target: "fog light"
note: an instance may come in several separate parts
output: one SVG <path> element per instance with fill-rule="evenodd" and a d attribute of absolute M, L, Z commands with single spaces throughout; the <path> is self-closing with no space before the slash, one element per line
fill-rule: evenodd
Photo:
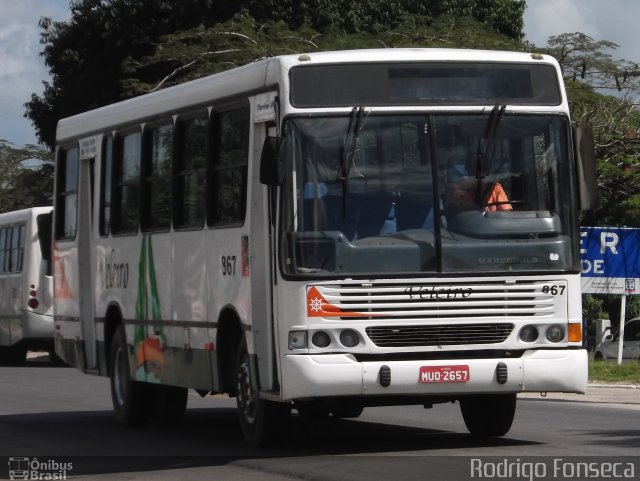
<path fill-rule="evenodd" d="M 330 345 L 331 341 L 331 340 L 328 334 L 323 331 L 318 331 L 313 334 L 312 339 L 312 343 L 317 347 L 324 348 Z"/>
<path fill-rule="evenodd" d="M 535 326 L 529 325 L 523 327 L 520 331 L 519 336 L 522 341 L 528 343 L 533 342 L 537 340 L 539 335 L 538 329 Z"/>
<path fill-rule="evenodd" d="M 565 331 L 562 325 L 553 325 L 548 328 L 546 332 L 546 336 L 547 340 L 553 343 L 557 343 L 563 340 L 565 335 Z"/>
<path fill-rule="evenodd" d="M 307 331 L 290 331 L 288 338 L 288 346 L 290 350 L 303 349 L 307 347 Z"/>
<path fill-rule="evenodd" d="M 349 329 L 350 330 L 345 330 L 341 332 L 340 337 L 340 341 L 344 346 L 349 348 L 357 346 L 359 344 L 360 340 L 359 336 L 357 332 Z"/>

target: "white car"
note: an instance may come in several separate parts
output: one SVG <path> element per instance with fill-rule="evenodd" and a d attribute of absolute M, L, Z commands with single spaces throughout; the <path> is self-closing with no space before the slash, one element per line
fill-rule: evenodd
<path fill-rule="evenodd" d="M 640 360 L 640 318 L 635 318 L 625 323 L 623 343 L 623 359 L 636 360 Z M 595 351 L 594 358 L 597 362 L 606 359 L 618 359 L 619 331 L 613 335 L 607 335 L 602 342 L 597 345 Z"/>

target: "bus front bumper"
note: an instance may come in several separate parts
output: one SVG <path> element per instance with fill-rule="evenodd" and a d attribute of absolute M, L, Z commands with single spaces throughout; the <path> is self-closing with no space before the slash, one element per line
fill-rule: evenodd
<path fill-rule="evenodd" d="M 283 363 L 283 399 L 288 400 L 340 396 L 382 396 L 386 395 L 403 396 L 458 396 L 477 393 L 560 392 L 585 393 L 587 385 L 587 352 L 583 349 L 525 351 L 521 358 L 508 358 L 358 362 L 351 354 L 302 355 L 285 355 Z M 422 368 L 448 369 L 452 366 L 468 366 L 468 380 L 453 382 L 423 382 Z M 386 378 L 388 373 L 389 384 L 380 378 Z"/>

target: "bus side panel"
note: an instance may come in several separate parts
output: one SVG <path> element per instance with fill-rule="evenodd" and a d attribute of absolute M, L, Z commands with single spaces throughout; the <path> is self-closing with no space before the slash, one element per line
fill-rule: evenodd
<path fill-rule="evenodd" d="M 23 269 L 22 294 L 23 313 L 23 335 L 25 339 L 33 339 L 35 343 L 27 342 L 35 347 L 52 349 L 54 328 L 53 323 L 53 277 L 47 274 L 47 264 L 42 258 L 37 238 L 37 228 L 35 222 L 31 226 L 31 232 L 27 229 L 27 241 L 25 245 Z M 38 302 L 37 308 L 30 308 L 27 303 L 31 296 L 30 291 L 35 292 L 35 297 Z"/>
<path fill-rule="evenodd" d="M 78 260 L 77 248 L 74 244 L 65 242 L 58 242 L 53 252 L 54 266 L 54 301 L 55 323 L 55 346 L 57 355 L 70 365 L 81 369 L 85 369 L 84 358 L 84 344 L 82 338 L 80 319 L 79 281 L 76 268 Z"/>
<path fill-rule="evenodd" d="M 0 346 L 10 346 L 22 339 L 22 323 L 19 305 L 19 299 L 23 298 L 22 289 L 22 277 L 18 274 L 1 274 L 0 279 Z"/>
<path fill-rule="evenodd" d="M 173 265 L 169 266 L 165 259 L 156 254 L 157 266 L 165 265 L 157 272 L 165 272 L 172 284 L 173 306 L 171 316 L 171 326 L 163 326 L 161 332 L 165 333 L 167 346 L 163 359 L 163 369 L 161 379 L 163 383 L 183 386 L 212 391 L 212 377 L 210 351 L 207 347 L 211 341 L 207 321 L 207 297 L 206 244 L 207 230 L 196 230 L 194 231 L 174 232 L 172 246 Z M 153 335 L 159 335 L 155 331 Z"/>

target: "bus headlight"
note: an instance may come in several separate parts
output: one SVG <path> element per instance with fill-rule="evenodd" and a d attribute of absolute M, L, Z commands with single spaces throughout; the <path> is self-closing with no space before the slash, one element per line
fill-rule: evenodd
<path fill-rule="evenodd" d="M 288 349 L 293 350 L 305 349 L 307 346 L 307 331 L 290 331 L 288 337 Z"/>
<path fill-rule="evenodd" d="M 357 332 L 348 328 L 347 330 L 343 330 L 340 334 L 340 342 L 346 347 L 351 348 L 357 346 L 360 342 L 360 338 Z"/>
<path fill-rule="evenodd" d="M 323 331 L 316 331 L 312 336 L 312 344 L 317 347 L 322 348 L 328 347 L 331 343 L 331 339 L 327 333 Z"/>
<path fill-rule="evenodd" d="M 525 325 L 520 331 L 519 335 L 520 339 L 524 342 L 530 343 L 536 341 L 538 338 L 539 334 L 538 330 L 535 326 L 531 325 Z"/>
<path fill-rule="evenodd" d="M 549 342 L 556 343 L 561 342 L 564 338 L 565 334 L 565 330 L 563 326 L 556 324 L 548 327 L 546 333 L 546 337 Z"/>

